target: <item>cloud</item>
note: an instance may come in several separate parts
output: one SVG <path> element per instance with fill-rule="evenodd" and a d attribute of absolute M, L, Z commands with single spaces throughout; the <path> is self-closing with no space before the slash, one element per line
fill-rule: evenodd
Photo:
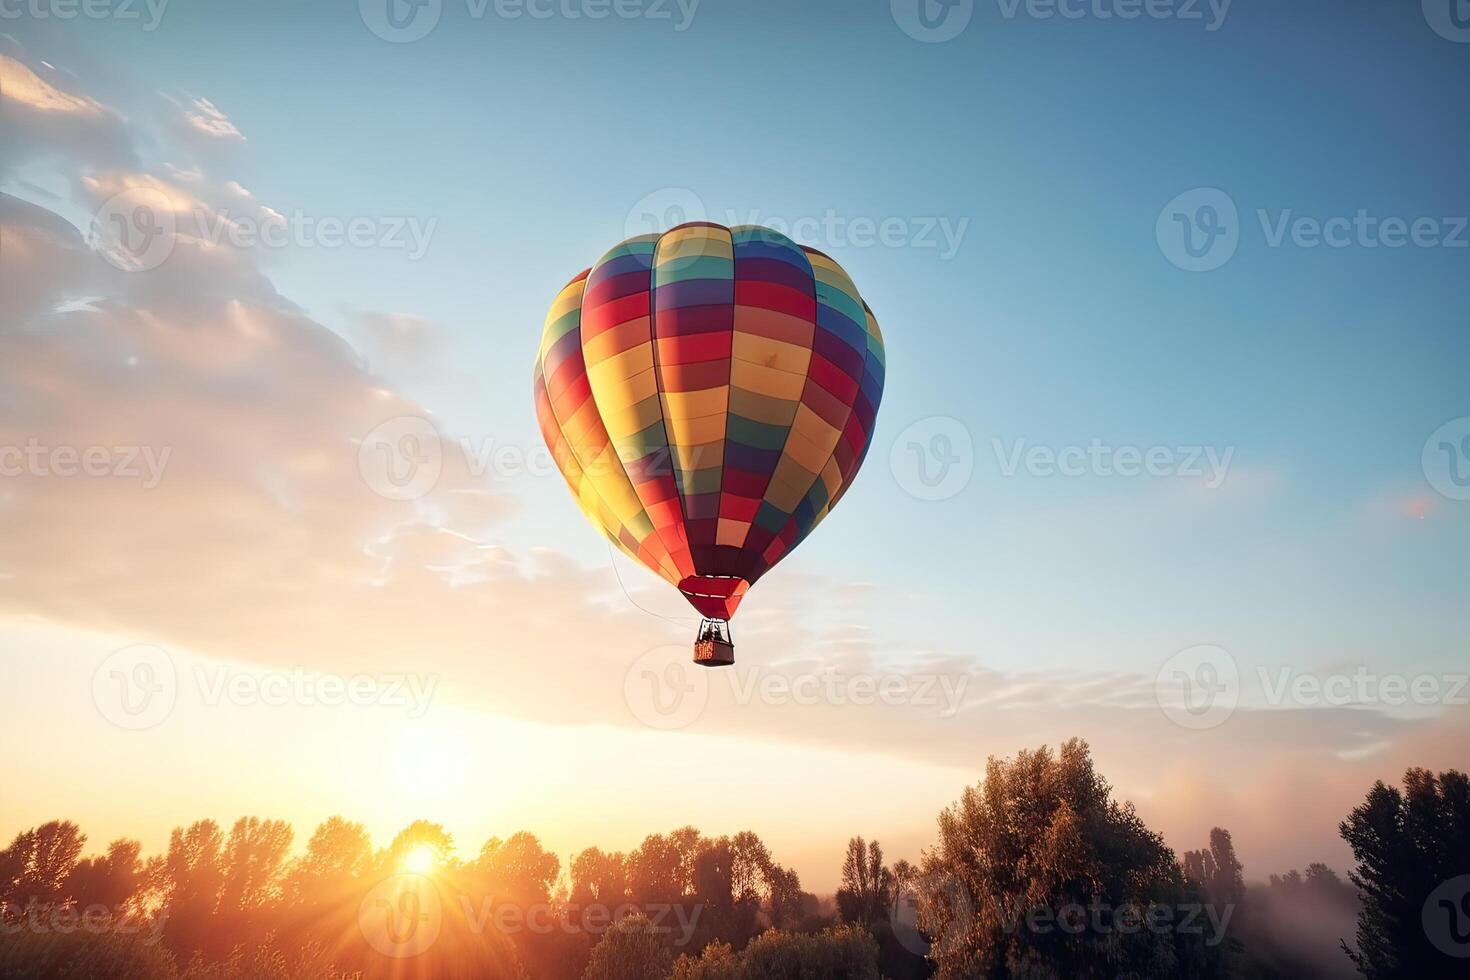
<path fill-rule="evenodd" d="M 136 166 L 137 160 L 122 117 L 91 97 L 67 91 L 59 72 L 39 63 L 45 77 L 15 58 L 0 53 L 0 121 L 7 135 L 0 147 L 0 175 L 32 161 L 62 158 L 74 161 L 83 160 L 109 166 Z"/>
<path fill-rule="evenodd" d="M 157 174 L 107 170 L 79 175 L 76 185 L 77 201 L 95 216 L 89 231 L 94 245 L 113 265 L 131 272 L 118 282 L 117 288 L 132 305 L 170 310 L 207 312 L 223 301 L 240 300 L 294 311 L 295 305 L 279 295 L 260 267 L 260 258 L 270 251 L 235 246 L 229 230 L 241 221 L 259 222 L 275 213 L 254 200 L 238 183 L 212 184 L 199 172 L 163 166 Z"/>
<path fill-rule="evenodd" d="M 424 367 L 438 348 L 438 329 L 426 318 L 412 314 L 363 310 L 344 306 L 343 314 L 353 341 L 374 369 L 390 376 L 401 370 L 416 372 Z"/>
<path fill-rule="evenodd" d="M 185 134 L 208 141 L 215 141 L 227 143 L 245 143 L 245 137 L 229 118 L 210 99 L 185 96 L 182 101 L 166 94 L 164 97 L 178 109 L 178 120 Z"/>
<path fill-rule="evenodd" d="M 78 296 L 87 295 L 105 273 L 103 265 L 86 245 L 77 229 L 65 220 L 44 208 L 5 194 L 0 194 L 0 311 L 0 324 L 20 324 L 36 314 Z"/>

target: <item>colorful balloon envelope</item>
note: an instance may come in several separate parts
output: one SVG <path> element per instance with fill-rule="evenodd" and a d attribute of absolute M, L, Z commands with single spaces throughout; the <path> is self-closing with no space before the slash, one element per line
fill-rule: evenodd
<path fill-rule="evenodd" d="M 534 371 L 535 408 L 544 439 L 585 515 L 622 551 L 675 586 L 704 618 L 695 646 L 695 661 L 709 665 L 734 662 L 728 624 L 748 589 L 817 527 L 850 486 L 868 450 L 884 382 L 884 348 L 877 322 L 845 271 L 831 258 L 766 227 L 699 223 L 624 240 L 563 288 L 548 313 Z"/>

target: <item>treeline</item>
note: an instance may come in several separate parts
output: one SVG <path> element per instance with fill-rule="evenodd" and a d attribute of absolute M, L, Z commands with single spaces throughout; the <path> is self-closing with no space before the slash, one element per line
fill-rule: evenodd
<path fill-rule="evenodd" d="M 530 832 L 488 840 L 473 858 L 460 858 L 453 838 L 438 824 L 416 821 L 379 848 L 361 825 L 335 816 L 322 823 L 292 858 L 293 831 L 285 822 L 242 817 L 227 831 L 207 819 L 172 831 L 166 852 L 145 858 L 137 841 L 116 840 L 101 854 L 83 858 L 86 837 L 74 823 L 57 820 L 20 833 L 0 854 L 0 977 L 142 980 L 320 980 L 483 977 L 718 980 L 745 978 L 1186 977 L 1463 977 L 1470 952 L 1470 793 L 1463 773 L 1409 770 L 1402 789 L 1378 783 L 1339 827 L 1357 862 L 1345 880 L 1320 863 L 1247 887 L 1229 832 L 1216 828 L 1202 847 L 1176 856 L 1095 771 L 1085 742 L 1075 741 L 988 763 L 984 779 L 938 816 L 938 837 L 917 862 L 888 862 L 878 841 L 851 838 L 833 900 L 811 895 L 753 832 L 711 838 L 691 827 L 650 835 L 630 853 L 585 849 L 565 864 Z"/>

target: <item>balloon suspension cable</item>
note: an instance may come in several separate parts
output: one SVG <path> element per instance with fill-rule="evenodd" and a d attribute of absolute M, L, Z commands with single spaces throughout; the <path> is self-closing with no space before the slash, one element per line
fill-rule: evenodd
<path fill-rule="evenodd" d="M 620 588 L 631 605 L 651 616 L 682 627 L 687 627 L 692 620 L 671 617 L 647 608 L 633 598 L 622 579 L 616 560 L 616 556 L 610 542 L 605 542 L 608 550 L 609 560 Z"/>

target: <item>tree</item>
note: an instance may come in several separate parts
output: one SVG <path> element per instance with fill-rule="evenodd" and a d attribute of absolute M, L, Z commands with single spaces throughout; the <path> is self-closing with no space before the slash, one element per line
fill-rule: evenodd
<path fill-rule="evenodd" d="M 681 867 L 681 854 L 679 845 L 672 835 L 650 834 L 628 857 L 627 866 L 629 891 L 633 901 L 645 907 L 652 904 L 676 902 L 685 892 L 688 881 Z"/>
<path fill-rule="evenodd" d="M 871 929 L 878 923 L 887 921 L 894 899 L 894 876 L 890 869 L 884 866 L 881 845 L 875 840 L 868 844 L 859 836 L 849 840 L 836 899 L 842 920 L 862 925 Z"/>
<path fill-rule="evenodd" d="M 484 877 L 488 893 L 524 904 L 549 902 L 551 888 L 560 871 L 560 859 L 544 849 L 535 835 L 523 831 L 512 835 L 508 840 L 503 841 L 493 836 L 482 848 L 476 867 Z"/>
<path fill-rule="evenodd" d="M 734 835 L 730 840 L 731 862 L 731 889 L 735 900 L 743 902 L 761 902 L 763 892 L 768 895 L 770 874 L 773 864 L 769 850 L 754 832 L 743 831 Z"/>
<path fill-rule="evenodd" d="M 741 954 L 743 977 L 764 980 L 879 980 L 877 943 L 867 931 L 855 925 L 843 924 L 816 934 L 805 934 L 769 930 L 752 941 Z"/>
<path fill-rule="evenodd" d="M 220 900 L 221 908 L 228 911 L 248 911 L 262 907 L 275 896 L 284 862 L 294 835 L 289 825 L 279 820 L 262 820 L 256 817 L 242 817 L 233 826 L 225 846 L 223 879 Z"/>
<path fill-rule="evenodd" d="M 444 867 L 449 865 L 454 848 L 453 837 L 442 825 L 425 820 L 416 820 L 399 832 L 389 846 L 386 857 L 390 872 L 398 870 L 397 865 L 412 852 L 424 848 L 431 856 L 434 867 Z"/>
<path fill-rule="evenodd" d="M 589 963 L 583 975 L 584 980 L 664 980 L 669 974 L 672 964 L 672 958 L 664 938 L 642 913 L 622 918 L 607 930 L 592 951 Z"/>
<path fill-rule="evenodd" d="M 892 866 L 893 882 L 895 890 L 908 885 L 918 876 L 920 870 L 905 859 L 900 859 Z"/>
<path fill-rule="evenodd" d="M 570 871 L 571 879 L 570 902 L 581 907 L 596 903 L 614 907 L 625 900 L 627 888 L 626 860 L 622 852 L 606 853 L 595 847 L 589 847 L 578 854 L 573 860 Z"/>
<path fill-rule="evenodd" d="M 216 906 L 218 893 L 224 876 L 223 861 L 223 838 L 217 824 L 211 820 L 196 821 L 186 829 L 174 828 L 163 866 L 170 900 L 213 913 Z"/>
<path fill-rule="evenodd" d="M 681 955 L 675 962 L 670 980 L 740 980 L 744 975 L 742 959 L 734 953 L 733 948 L 729 943 L 714 941 L 705 946 L 700 956 Z"/>
<path fill-rule="evenodd" d="M 1323 899 L 1341 904 L 1355 904 L 1357 900 L 1356 891 L 1339 877 L 1331 868 L 1321 863 L 1312 863 L 1307 866 L 1305 873 L 1293 869 L 1283 875 L 1271 874 L 1268 879 L 1268 889 L 1272 894 L 1285 900 L 1296 901 L 1314 899 Z"/>
<path fill-rule="evenodd" d="M 692 889 L 695 906 L 703 911 L 701 926 L 706 932 L 737 939 L 743 943 L 748 937 L 746 930 L 753 921 L 755 908 L 746 906 L 750 920 L 737 924 L 735 920 L 736 905 L 733 892 L 732 877 L 733 859 L 729 839 L 704 840 L 694 862 Z"/>
<path fill-rule="evenodd" d="M 318 826 L 309 841 L 304 854 L 293 863 L 286 876 L 285 891 L 291 902 L 315 906 L 339 902 L 371 870 L 373 858 L 371 839 L 363 825 L 334 815 Z"/>
<path fill-rule="evenodd" d="M 672 980 L 832 980 L 878 980 L 878 945 L 864 929 L 853 925 L 840 925 L 816 934 L 807 934 L 769 930 L 759 936 L 737 955 L 728 943 L 711 942 L 699 957 L 681 956 L 673 967 Z"/>
<path fill-rule="evenodd" d="M 115 913 L 121 912 L 134 896 L 140 884 L 142 868 L 140 859 L 141 845 L 138 841 L 119 839 L 111 843 L 106 854 L 78 861 L 69 874 L 65 886 L 66 893 L 81 908 L 103 906 Z"/>
<path fill-rule="evenodd" d="M 77 862 L 86 839 L 76 824 L 69 821 L 50 821 L 35 828 L 19 833 L 5 851 L 0 853 L 0 903 L 18 908 L 34 905 L 47 906 L 59 904 L 65 899 L 65 885 Z"/>
<path fill-rule="evenodd" d="M 802 920 L 805 914 L 805 902 L 806 894 L 802 890 L 799 875 L 795 870 L 773 864 L 767 875 L 769 886 L 769 917 L 772 925 L 778 928 L 794 925 Z"/>
<path fill-rule="evenodd" d="M 1210 831 L 1209 848 L 1185 852 L 1182 863 L 1185 875 L 1200 885 L 1211 902 L 1221 908 L 1239 904 L 1244 896 L 1245 888 L 1242 874 L 1243 866 L 1236 857 L 1230 832 L 1217 826 Z"/>
<path fill-rule="evenodd" d="M 1131 804 L 1113 801 L 1109 785 L 1094 769 L 1086 743 L 1073 738 L 1055 754 L 1048 748 L 1020 752 L 1012 762 L 990 758 L 983 783 L 965 790 L 960 800 L 939 815 L 939 841 L 927 855 L 915 886 L 919 927 L 932 944 L 929 954 L 941 978 L 1016 975 L 1047 977 L 1196 977 L 1213 975 L 1219 968 L 1218 951 L 1177 922 L 1183 907 L 1201 896 L 1185 879 L 1171 850 L 1141 822 Z M 1138 917 L 1155 910 L 1154 928 L 1139 928 Z"/>
<path fill-rule="evenodd" d="M 902 980 L 914 976 L 928 976 L 928 969 L 912 938 L 911 921 L 907 932 L 901 935 L 895 931 L 896 903 L 899 898 L 900 882 L 912 882 L 915 870 L 904 860 L 891 870 L 884 864 L 882 847 L 877 841 L 865 842 L 862 837 L 850 838 L 841 872 L 840 885 L 835 897 L 840 919 L 844 922 L 859 925 L 873 937 L 879 950 L 879 967 L 884 976 Z"/>
<path fill-rule="evenodd" d="M 224 840 L 217 824 L 211 820 L 202 820 L 184 828 L 176 828 L 171 832 L 168 850 L 162 861 L 150 866 L 151 889 L 158 895 L 169 914 L 165 928 L 170 944 L 176 952 L 188 953 L 201 948 L 209 938 L 208 926 L 216 911 L 224 873 L 223 852 Z"/>
<path fill-rule="evenodd" d="M 1208 903 L 1208 910 L 1216 921 L 1236 921 L 1236 932 L 1221 945 L 1226 972 L 1233 975 L 1240 972 L 1244 948 L 1239 936 L 1240 930 L 1253 928 L 1251 910 L 1243 906 L 1246 890 L 1242 872 L 1243 866 L 1236 856 L 1231 835 L 1228 830 L 1216 826 L 1210 831 L 1208 848 L 1185 852 L 1180 864 L 1185 876 Z"/>
<path fill-rule="evenodd" d="M 1470 887 L 1459 878 L 1470 874 L 1470 779 L 1454 769 L 1436 775 L 1419 767 L 1405 772 L 1403 792 L 1378 781 L 1338 828 L 1358 863 L 1348 876 L 1362 896 L 1354 949 L 1342 944 L 1360 973 L 1371 980 L 1463 976 L 1464 960 L 1451 957 L 1443 947 L 1462 948 L 1470 937 Z"/>

